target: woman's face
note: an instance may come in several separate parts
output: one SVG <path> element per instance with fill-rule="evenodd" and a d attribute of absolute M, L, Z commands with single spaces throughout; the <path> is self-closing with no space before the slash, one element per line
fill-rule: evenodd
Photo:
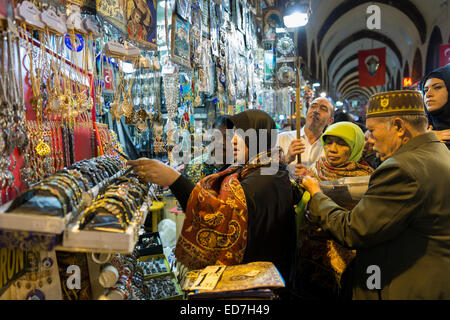
<path fill-rule="evenodd" d="M 236 134 L 233 137 L 233 141 L 232 139 L 234 150 L 233 148 L 234 153 L 234 157 L 235 163 L 240 164 L 245 164 L 248 160 L 248 149 L 243 138 L 240 135 Z"/>
<path fill-rule="evenodd" d="M 351 152 L 350 148 L 343 139 L 335 136 L 326 136 L 324 140 L 325 140 L 324 150 L 327 161 L 331 166 L 335 167 L 339 167 L 344 165 L 348 163 Z"/>
<path fill-rule="evenodd" d="M 141 17 L 141 16 L 140 12 L 136 10 L 135 12 L 134 10 L 134 13 L 132 17 L 133 18 L 133 22 L 137 24 L 140 23 Z"/>
<path fill-rule="evenodd" d="M 446 87 L 445 83 L 442 79 L 436 78 L 431 78 L 426 81 L 424 88 L 424 101 L 426 106 L 429 111 L 434 111 L 439 109 L 447 103 L 448 99 L 448 91 Z"/>

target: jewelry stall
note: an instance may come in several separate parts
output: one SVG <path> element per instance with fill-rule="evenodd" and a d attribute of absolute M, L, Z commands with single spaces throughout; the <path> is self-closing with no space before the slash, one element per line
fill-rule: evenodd
<path fill-rule="evenodd" d="M 265 57 L 261 31 L 263 1 L 241 0 L 219 2 L 211 0 L 172 0 L 134 1 L 45 0 L 41 1 L 0 1 L 1 34 L 0 121 L 0 171 L 1 193 L 0 222 L 0 299 L 135 300 L 183 299 L 190 290 L 180 287 L 173 244 L 167 245 L 159 232 L 160 224 L 165 218 L 175 222 L 177 237 L 183 223 L 184 214 L 169 189 L 142 182 L 126 165 L 126 160 L 144 157 L 158 159 L 182 171 L 180 155 L 208 153 L 206 133 L 218 115 L 238 113 L 250 108 L 264 109 L 279 120 L 281 114 L 291 115 L 292 91 L 286 88 L 292 81 L 289 57 L 294 42 L 287 34 L 278 40 L 279 51 L 285 60 L 279 67 L 276 75 L 279 93 L 273 94 L 274 86 L 264 81 Z M 273 100 L 278 98 L 280 107 L 274 108 Z"/>

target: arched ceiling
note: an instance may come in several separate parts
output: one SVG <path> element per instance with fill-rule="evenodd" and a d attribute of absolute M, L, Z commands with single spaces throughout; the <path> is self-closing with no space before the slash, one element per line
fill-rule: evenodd
<path fill-rule="evenodd" d="M 317 35 L 317 46 L 320 50 L 322 43 L 330 28 L 333 28 L 336 22 L 347 13 L 354 10 L 358 10 L 360 6 L 366 9 L 369 4 L 376 4 L 380 6 L 382 12 L 385 5 L 393 7 L 407 16 L 409 21 L 413 23 L 415 28 L 419 35 L 422 43 L 424 44 L 427 32 L 425 20 L 422 14 L 412 1 L 404 0 L 399 0 L 395 1 L 387 0 L 372 1 L 368 0 L 354 0 L 343 2 L 337 5 L 334 9 L 328 16 L 324 22 Z M 332 1 L 335 3 L 338 1 Z"/>
<path fill-rule="evenodd" d="M 368 97 L 372 96 L 374 93 L 370 90 L 367 88 L 362 88 L 358 86 L 353 86 L 344 91 L 342 96 L 344 97 L 344 98 L 348 96 L 351 92 L 358 91 L 362 92 Z"/>
<path fill-rule="evenodd" d="M 354 89 L 350 91 L 345 95 L 344 94 L 344 99 L 348 100 L 349 99 L 352 97 L 359 96 L 363 96 L 367 101 L 370 97 L 370 95 L 366 93 L 368 92 L 363 91 L 360 89 Z"/>
<path fill-rule="evenodd" d="M 422 70 L 425 70 L 426 46 L 434 25 L 448 18 L 450 4 L 445 4 L 443 0 L 380 0 L 376 1 L 360 0 L 312 0 L 312 14 L 309 22 L 305 29 L 307 50 L 309 57 L 316 55 L 316 62 L 307 61 L 309 66 L 319 66 L 324 82 L 323 86 L 332 97 L 341 97 L 346 95 L 364 92 L 377 92 L 391 88 L 399 89 L 397 75 L 402 74 L 406 63 L 412 66 L 417 49 L 421 50 L 422 56 Z M 386 47 L 386 64 L 387 68 L 386 85 L 357 91 L 358 63 L 357 54 L 358 50 L 364 50 L 381 47 Z M 365 12 L 370 4 L 379 6 L 381 14 L 381 30 L 369 30 L 366 24 L 369 14 Z M 319 70 L 310 70 L 313 77 L 317 79 L 320 74 Z M 448 36 L 447 30 L 442 37 Z M 311 54 L 312 50 L 316 50 L 315 54 Z"/>

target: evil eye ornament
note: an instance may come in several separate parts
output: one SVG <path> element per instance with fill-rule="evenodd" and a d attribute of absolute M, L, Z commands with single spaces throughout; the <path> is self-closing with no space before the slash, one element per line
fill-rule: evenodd
<path fill-rule="evenodd" d="M 26 300 L 45 300 L 45 296 L 43 292 L 40 290 L 38 289 L 36 289 L 29 292 L 26 297 Z"/>
<path fill-rule="evenodd" d="M 76 49 L 72 43 L 70 34 L 66 34 L 65 37 L 65 44 L 68 49 L 74 51 L 79 52 L 83 49 L 84 45 L 84 40 L 82 36 L 78 34 L 76 34 L 76 38 L 75 41 L 77 45 L 76 47 Z"/>
<path fill-rule="evenodd" d="M 42 266 L 46 269 L 50 269 L 53 265 L 53 259 L 49 257 L 47 257 L 42 260 Z"/>

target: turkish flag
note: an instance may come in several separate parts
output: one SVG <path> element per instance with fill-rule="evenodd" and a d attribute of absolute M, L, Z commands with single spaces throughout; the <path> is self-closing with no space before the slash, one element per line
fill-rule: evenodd
<path fill-rule="evenodd" d="M 380 85 L 384 85 L 386 81 L 385 77 L 386 67 L 386 47 L 376 49 L 358 51 L 358 56 L 359 86 L 362 87 L 368 87 Z"/>
<path fill-rule="evenodd" d="M 113 69 L 109 68 L 105 68 L 104 71 L 104 85 L 103 92 L 108 93 L 112 93 L 112 92 L 114 89 L 114 76 Z"/>
<path fill-rule="evenodd" d="M 443 67 L 448 64 L 450 63 L 450 44 L 446 44 L 444 45 L 440 45 L 440 56 L 439 67 Z"/>

